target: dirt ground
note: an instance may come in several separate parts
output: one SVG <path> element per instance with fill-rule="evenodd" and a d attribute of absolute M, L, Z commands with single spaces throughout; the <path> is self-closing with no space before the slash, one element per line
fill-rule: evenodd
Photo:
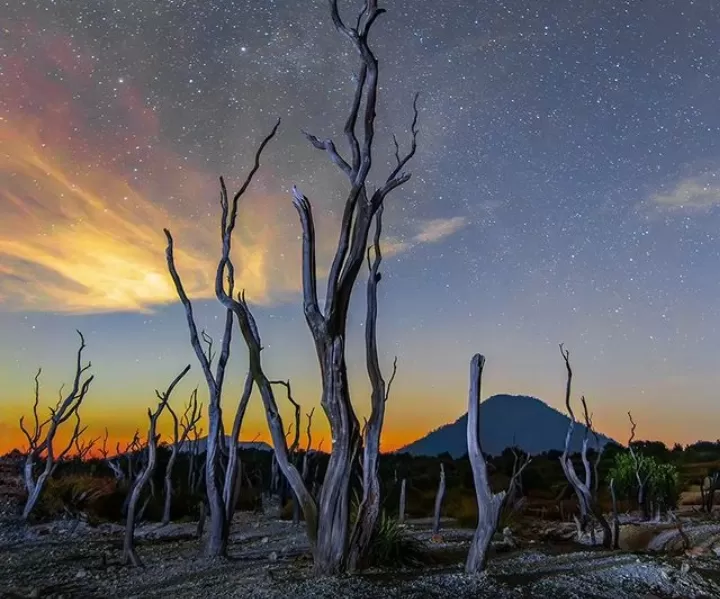
<path fill-rule="evenodd" d="M 319 580 L 311 577 L 304 530 L 289 523 L 252 514 L 237 514 L 227 560 L 207 560 L 201 557 L 202 543 L 193 537 L 194 524 L 144 525 L 138 529 L 138 552 L 145 565 L 139 569 L 121 565 L 122 528 L 112 524 L 90 527 L 83 523 L 62 522 L 26 527 L 8 519 L 0 523 L 0 598 L 166 597 L 311 598 L 351 597 L 366 598 L 430 598 L 434 597 L 591 599 L 660 598 L 720 598 L 720 560 L 713 545 L 720 534 L 720 523 L 697 528 L 705 548 L 692 554 L 670 555 L 665 550 L 674 544 L 672 530 L 659 530 L 654 542 L 663 552 L 608 552 L 567 542 L 573 527 L 539 522 L 518 526 L 518 531 L 499 536 L 486 575 L 478 578 L 464 576 L 462 566 L 473 530 L 446 527 L 440 535 L 431 535 L 425 522 L 410 522 L 406 532 L 425 542 L 436 564 L 421 569 L 373 570 L 358 576 Z M 692 537 L 693 527 L 685 525 Z"/>

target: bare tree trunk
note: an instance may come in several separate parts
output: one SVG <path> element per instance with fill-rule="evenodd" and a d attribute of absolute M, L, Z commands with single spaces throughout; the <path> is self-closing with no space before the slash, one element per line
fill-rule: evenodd
<path fill-rule="evenodd" d="M 162 525 L 167 525 L 170 521 L 172 496 L 173 492 L 172 485 L 172 474 L 179 450 L 187 440 L 190 433 L 196 426 L 202 416 L 202 405 L 198 406 L 197 397 L 197 387 L 193 392 L 190 400 L 182 417 L 182 421 L 179 422 L 176 414 L 169 404 L 166 406 L 172 417 L 173 421 L 173 442 L 171 448 L 171 454 L 166 467 L 164 482 L 165 491 L 163 515 L 161 521 Z M 182 423 L 182 434 L 179 429 Z M 191 459 L 191 468 L 193 467 Z"/>
<path fill-rule="evenodd" d="M 406 504 L 406 477 L 401 480 L 400 496 L 399 501 L 399 509 L 398 520 L 401 524 L 405 522 Z"/>
<path fill-rule="evenodd" d="M 473 473 L 478 509 L 478 524 L 471 544 L 466 563 L 465 570 L 467 574 L 479 574 L 485 570 L 488 549 L 498 525 L 500 514 L 506 493 L 503 491 L 494 495 L 490 487 L 486 462 L 480 444 L 480 422 L 479 418 L 482 375 L 485 359 L 481 354 L 475 354 L 471 360 L 470 373 L 470 384 L 468 404 L 467 437 L 468 453 Z"/>
<path fill-rule="evenodd" d="M 362 481 L 363 495 L 358 510 L 357 518 L 351 536 L 348 557 L 348 570 L 353 571 L 361 568 L 376 528 L 380 513 L 381 493 L 378 466 L 381 433 L 384 423 L 385 407 L 393 380 L 397 371 L 397 356 L 394 360 L 392 374 L 387 384 L 383 376 L 379 362 L 377 342 L 377 289 L 381 276 L 379 269 L 382 259 L 380 241 L 382 230 L 382 221 L 383 205 L 376 212 L 376 225 L 373 245 L 368 251 L 369 274 L 367 285 L 365 334 L 366 356 L 366 365 L 372 389 L 371 398 L 371 413 L 363 432 L 363 444 Z M 375 258 L 370 262 L 371 248 Z"/>
<path fill-rule="evenodd" d="M 207 517 L 207 501 L 204 497 L 199 504 L 199 514 L 198 521 L 196 529 L 196 535 L 198 539 L 201 539 L 204 533 L 204 530 Z"/>
<path fill-rule="evenodd" d="M 243 392 L 237 408 L 228 445 L 228 461 L 223 492 L 223 499 L 226 506 L 226 518 L 229 524 L 232 520 L 236 504 L 236 499 L 239 494 L 239 487 L 241 483 L 240 473 L 241 467 L 238 456 L 238 445 L 241 428 L 249 402 L 251 396 L 253 385 L 252 373 L 248 373 L 246 377 Z"/>
<path fill-rule="evenodd" d="M 441 508 L 446 488 L 446 479 L 444 465 L 441 461 L 440 466 L 440 477 L 434 505 L 433 527 L 432 530 L 434 533 L 438 533 L 440 529 Z"/>
<path fill-rule="evenodd" d="M 153 474 L 156 464 L 158 435 L 156 435 L 157 420 L 166 406 L 175 387 L 191 368 L 189 364 L 172 382 L 164 393 L 156 392 L 160 401 L 154 413 L 148 408 L 149 427 L 147 441 L 147 459 L 144 467 L 136 479 L 131 490 L 126 519 L 126 523 L 123 547 L 123 561 L 136 567 L 143 566 L 141 561 L 135 550 L 134 536 L 137 506 L 141 493 Z"/>

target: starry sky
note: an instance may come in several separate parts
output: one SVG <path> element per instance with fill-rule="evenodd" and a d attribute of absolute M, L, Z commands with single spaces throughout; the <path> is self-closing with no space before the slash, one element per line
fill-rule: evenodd
<path fill-rule="evenodd" d="M 586 394 L 599 430 L 626 441 L 628 408 L 634 412 L 638 437 L 685 443 L 719 437 L 718 371 L 720 226 L 720 7 L 715 0 L 653 1 L 394 0 L 374 28 L 371 43 L 380 61 L 380 93 L 373 182 L 383 181 L 392 160 L 392 132 L 407 145 L 413 93 L 420 92 L 420 138 L 411 181 L 388 198 L 379 316 L 381 357 L 387 371 L 397 353 L 399 371 L 388 406 L 383 447 L 392 450 L 465 412 L 469 358 L 477 350 L 487 356 L 484 393 L 530 393 L 562 409 L 564 368 L 556 343 L 563 341 L 571 351 L 577 392 Z M 174 231 L 178 267 L 197 309 L 198 325 L 219 337 L 223 315 L 211 287 L 219 251 L 218 175 L 237 185 L 250 167 L 256 145 L 280 116 L 282 125 L 242 206 L 234 256 L 239 284 L 246 288 L 260 327 L 268 376 L 290 380 L 305 412 L 318 404 L 318 370 L 299 301 L 300 228 L 288 192 L 295 183 L 313 202 L 317 221 L 319 262 L 326 269 L 334 249 L 347 182 L 322 152 L 309 147 L 301 128 L 345 148 L 342 127 L 353 91 L 357 58 L 333 28 L 325 0 L 121 0 L 4 0 L 0 15 L 0 451 L 21 442 L 16 422 L 32 397 L 32 376 L 43 366 L 43 404 L 54 404 L 59 384 L 71 380 L 78 328 L 85 333 L 96 380 L 81 412 L 94 437 L 107 425 L 112 440 L 131 437 L 155 395 L 189 362 L 194 368 L 173 399 L 180 405 L 202 377 L 189 345 L 184 316 L 165 268 L 163 226 Z M 369 409 L 362 343 L 364 291 L 352 305 L 349 346 L 351 385 L 361 415 Z M 235 342 L 225 406 L 231 420 L 248 360 L 241 344 Z M 254 400 L 242 436 L 267 438 L 262 410 Z M 360 2 L 341 1 L 341 12 L 354 18 Z M 323 418 L 315 418 L 317 439 L 327 434 Z"/>

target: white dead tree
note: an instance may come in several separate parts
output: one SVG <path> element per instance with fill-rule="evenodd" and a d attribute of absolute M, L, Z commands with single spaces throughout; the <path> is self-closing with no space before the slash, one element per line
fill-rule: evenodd
<path fill-rule="evenodd" d="M 350 550 L 348 556 L 348 570 L 353 571 L 362 567 L 362 559 L 367 553 L 380 516 L 381 494 L 378 458 L 379 460 L 381 434 L 384 422 L 385 408 L 397 370 L 397 357 L 394 358 L 391 376 L 386 383 L 383 376 L 379 360 L 377 339 L 378 285 L 381 279 L 380 266 L 382 261 L 381 240 L 383 206 L 381 205 L 375 214 L 375 230 L 372 246 L 367 250 L 368 274 L 366 294 L 365 344 L 366 352 L 366 366 L 371 386 L 371 413 L 364 426 L 362 437 L 363 454 L 362 459 L 362 497 L 350 539 Z"/>
<path fill-rule="evenodd" d="M 172 479 L 172 474 L 177 457 L 180 449 L 186 442 L 190 433 L 195 427 L 202 417 L 202 404 L 198 404 L 197 395 L 197 387 L 192 392 L 190 399 L 185 408 L 183 415 L 178 419 L 177 415 L 170 404 L 166 402 L 166 407 L 173 420 L 171 453 L 166 466 L 164 480 L 164 505 L 161 523 L 166 526 L 170 521 L 173 490 Z"/>
<path fill-rule="evenodd" d="M 612 545 L 612 532 L 607 520 L 604 516 L 593 491 L 593 468 L 587 456 L 589 433 L 591 425 L 584 396 L 581 400 L 586 417 L 586 428 L 581 449 L 581 456 L 584 472 L 584 479 L 579 478 L 570 455 L 570 448 L 572 436 L 576 422 L 575 416 L 571 404 L 572 378 L 573 374 L 569 359 L 570 353 L 560 344 L 560 349 L 566 368 L 567 376 L 566 383 L 565 404 L 569 415 L 570 421 L 566 436 L 563 454 L 560 458 L 561 466 L 566 477 L 577 497 L 580 511 L 580 517 L 578 521 L 578 536 L 586 532 L 589 525 L 592 526 L 591 516 L 595 518 L 603 530 L 603 546 L 609 549 Z"/>
<path fill-rule="evenodd" d="M 252 392 L 253 384 L 252 376 L 248 373 L 245 379 L 243 390 L 234 418 L 231 433 L 227 440 L 227 447 L 228 459 L 223 488 L 223 500 L 226 510 L 226 518 L 229 526 L 232 520 L 239 497 L 242 477 L 242 465 L 239 460 L 238 449 L 241 429 Z"/>
<path fill-rule="evenodd" d="M 303 510 L 314 562 L 314 572 L 319 575 L 335 574 L 348 569 L 350 538 L 350 483 L 354 459 L 360 444 L 360 426 L 350 398 L 345 353 L 347 320 L 350 298 L 364 260 L 373 219 L 389 194 L 411 178 L 403 169 L 415 153 L 417 130 L 413 124 L 411 148 L 402 156 L 397 148 L 395 166 L 380 186 L 373 191 L 368 189 L 368 178 L 372 162 L 378 87 L 378 62 L 368 43 L 369 30 L 385 9 L 379 9 L 376 0 L 367 0 L 353 28 L 345 23 L 340 16 L 336 0 L 329 0 L 332 21 L 338 31 L 348 39 L 361 59 L 355 93 L 345 125 L 345 133 L 351 149 L 351 158 L 348 162 L 339 154 L 332 140 L 322 141 L 310 134 L 305 134 L 313 146 L 324 151 L 349 179 L 350 185 L 341 221 L 338 246 L 327 276 L 327 291 L 322 311 L 318 300 L 315 231 L 310 201 L 293 187 L 293 202 L 299 216 L 303 232 L 303 304 L 307 323 L 313 337 L 322 378 L 321 404 L 329 421 L 332 438 L 332 448 L 318 504 L 307 488 L 300 473 L 290 459 L 281 418 L 271 384 L 263 370 L 261 356 L 262 345 L 257 325 L 242 293 L 234 297 L 233 265 L 230 257 L 233 232 L 236 224 L 239 200 L 249 185 L 251 176 L 230 200 L 224 181 L 221 177 L 222 239 L 222 254 L 216 275 L 216 297 L 235 316 L 249 352 L 250 370 L 264 406 L 278 465 L 288 481 Z M 188 315 L 192 313 L 172 260 L 173 239 L 167 230 L 169 268 Z M 277 125 L 258 150 L 253 174 L 259 165 L 259 154 L 277 130 Z M 358 137 L 356 131 L 362 105 L 362 134 Z M 413 102 L 414 124 L 417 120 L 417 104 Z M 207 377 L 211 387 L 216 386 L 212 376 Z"/>
<path fill-rule="evenodd" d="M 401 480 L 399 503 L 398 522 L 402 524 L 405 522 L 406 504 L 406 477 Z"/>
<path fill-rule="evenodd" d="M 147 458 L 131 489 L 126 518 L 126 523 L 123 547 L 123 562 L 136 567 L 143 566 L 141 561 L 135 550 L 134 533 L 137 519 L 137 508 L 140 495 L 154 474 L 157 455 L 157 445 L 159 436 L 156 432 L 158 418 L 167 406 L 173 390 L 190 369 L 190 364 L 175 378 L 163 394 L 156 390 L 156 395 L 160 401 L 154 412 L 149 407 L 147 413 L 149 420 L 149 425 L 146 444 L 147 450 Z"/>
<path fill-rule="evenodd" d="M 297 469 L 297 453 L 300 443 L 300 432 L 301 406 L 293 399 L 290 381 L 275 380 L 277 381 L 270 381 L 270 385 L 280 385 L 285 388 L 288 401 L 292 404 L 294 411 L 294 423 L 289 426 L 285 437 L 286 441 L 291 433 L 293 434 L 293 440 L 288 449 L 288 457 L 293 464 Z M 278 488 L 280 500 L 280 507 L 284 508 L 284 502 L 287 497 L 287 492 L 288 481 L 284 479 L 280 480 L 278 475 L 277 489 Z M 293 494 L 293 519 L 294 523 L 299 523 L 299 501 Z M 272 464 L 277 466 L 277 459 L 275 459 Z"/>
<path fill-rule="evenodd" d="M 24 417 L 20 417 L 20 427 L 28 442 L 28 449 L 23 472 L 24 482 L 28 495 L 22 514 L 22 519 L 27 520 L 39 500 L 47 481 L 55 472 L 59 463 L 66 457 L 84 431 L 80 426 L 79 409 L 87 394 L 94 377 L 93 374 L 83 380 L 85 374 L 91 366 L 89 362 L 83 366 L 82 361 L 82 353 L 86 346 L 82 333 L 77 331 L 80 338 L 80 346 L 77 353 L 76 370 L 71 390 L 65 396 L 61 387 L 58 401 L 55 407 L 50 409 L 50 416 L 41 423 L 38 412 L 40 393 L 39 379 L 41 372 L 40 368 L 35 377 L 35 396 L 33 406 L 33 429 L 31 433 L 24 425 Z M 77 419 L 69 441 L 65 448 L 56 455 L 54 443 L 59 428 L 73 416 Z M 44 462 L 44 467 L 37 477 L 35 471 L 38 462 Z"/>
<path fill-rule="evenodd" d="M 241 187 L 233 198 L 232 210 L 229 214 L 227 190 L 221 178 L 223 217 L 222 224 L 223 256 L 219 263 L 216 275 L 216 290 L 228 298 L 229 302 L 223 302 L 226 308 L 226 317 L 219 358 L 214 373 L 211 366 L 211 355 L 203 350 L 194 315 L 192 304 L 185 290 L 174 261 L 174 241 L 169 229 L 163 229 L 167 239 L 166 256 L 168 269 L 179 297 L 184 308 L 192 347 L 201 366 L 208 388 L 208 434 L 206 440 L 205 482 L 210 516 L 210 528 L 205 551 L 206 557 L 220 557 L 226 554 L 230 523 L 227 518 L 230 507 L 226 504 L 224 490 L 226 485 L 220 483 L 221 455 L 224 443 L 222 437 L 222 396 L 227 364 L 229 359 L 234 318 L 237 314 L 232 308 L 234 289 L 234 269 L 229 257 L 231 235 L 235 225 L 239 200 L 247 190 L 260 165 L 260 158 L 265 147 L 276 134 L 280 121 L 264 139 L 255 153 L 254 165 Z M 234 422 L 238 421 L 237 413 L 244 409 L 241 400 L 238 405 Z M 234 488 L 237 478 L 230 472 L 232 479 L 229 484 Z M 226 277 L 229 288 L 225 289 Z M 227 257 L 224 251 L 227 245 Z M 227 495 L 232 498 L 233 493 Z"/>
<path fill-rule="evenodd" d="M 628 415 L 631 427 L 631 431 L 628 443 L 628 447 L 634 466 L 634 470 L 636 481 L 638 486 L 637 493 L 637 498 L 638 506 L 642 513 L 644 519 L 648 519 L 648 508 L 646 495 L 646 491 L 651 472 L 648 468 L 643 472 L 641 458 L 633 446 L 635 438 L 636 424 L 633 419 L 630 411 L 628 411 Z"/>
<path fill-rule="evenodd" d="M 440 475 L 434 506 L 432 531 L 436 534 L 439 533 L 440 529 L 441 509 L 446 489 L 446 478 L 444 465 L 441 461 L 440 466 Z"/>
<path fill-rule="evenodd" d="M 465 568 L 467 574 L 479 574 L 484 571 L 487 559 L 487 551 L 498 524 L 501 511 L 505 500 L 506 492 L 493 493 L 490 487 L 487 464 L 480 443 L 480 410 L 481 384 L 485 358 L 480 354 L 475 354 L 471 360 L 470 369 L 470 381 L 468 403 L 467 438 L 468 454 L 473 474 L 478 510 L 478 524 L 470 548 Z M 513 488 L 516 476 L 521 476 L 522 470 L 513 476 L 509 488 Z"/>

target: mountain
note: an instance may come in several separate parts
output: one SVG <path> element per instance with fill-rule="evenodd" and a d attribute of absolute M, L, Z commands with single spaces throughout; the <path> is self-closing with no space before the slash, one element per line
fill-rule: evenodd
<path fill-rule="evenodd" d="M 272 447 L 265 442 L 257 441 L 240 441 L 238 444 L 238 448 L 242 450 L 248 450 L 250 449 L 266 451 L 272 451 Z M 182 453 L 190 451 L 197 442 L 198 453 L 203 453 L 206 451 L 207 437 L 198 439 L 198 441 L 188 440 L 180 447 L 179 451 Z M 226 435 L 226 443 L 229 442 L 230 437 Z"/>
<path fill-rule="evenodd" d="M 514 395 L 495 395 L 480 403 L 480 438 L 484 453 L 491 455 L 500 455 L 505 448 L 515 446 L 530 454 L 537 454 L 552 450 L 563 450 L 567 431 L 570 421 L 569 417 L 534 397 Z M 422 438 L 398 450 L 397 453 L 409 453 L 413 455 L 435 456 L 445 452 L 456 458 L 467 454 L 466 432 L 467 428 L 467 413 L 455 422 L 441 427 Z M 571 452 L 580 451 L 586 427 L 578 423 L 574 428 L 570 446 Z M 600 444 L 617 443 L 613 439 L 600 435 Z M 596 447 L 592 434 L 589 443 L 590 448 Z"/>

